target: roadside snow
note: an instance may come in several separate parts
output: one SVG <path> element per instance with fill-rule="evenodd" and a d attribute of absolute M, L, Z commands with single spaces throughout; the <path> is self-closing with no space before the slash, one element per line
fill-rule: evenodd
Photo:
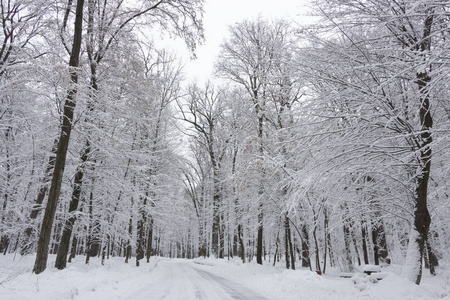
<path fill-rule="evenodd" d="M 404 300 L 450 299 L 450 271 L 444 267 L 438 270 L 439 275 L 434 277 L 424 273 L 422 285 L 418 286 L 395 274 L 402 272 L 399 268 L 383 268 L 384 278 L 378 282 L 373 278 L 359 273 L 350 278 L 340 278 L 337 271 L 329 269 L 329 274 L 320 276 L 315 273 L 305 269 L 293 271 L 284 269 L 280 262 L 275 268 L 268 264 L 261 266 L 255 263 L 243 264 L 236 260 L 216 259 L 174 260 L 152 257 L 149 264 L 142 262 L 140 267 L 135 267 L 133 259 L 129 264 L 125 264 L 123 258 L 110 258 L 102 267 L 99 259 L 91 258 L 90 265 L 84 265 L 84 257 L 78 257 L 64 270 L 58 270 L 53 267 L 55 256 L 50 256 L 48 269 L 39 275 L 31 274 L 35 256 L 20 257 L 19 254 L 14 260 L 14 255 L 0 255 L 0 299 L 16 300 L 81 299 L 109 300 L 122 299 L 160 299 L 164 295 L 166 299 L 196 299 L 189 292 L 208 286 L 200 283 L 197 287 L 191 287 L 189 283 L 167 280 L 174 272 L 178 272 L 176 268 L 177 262 L 182 266 L 181 270 L 193 277 L 192 282 L 202 279 L 191 272 L 192 268 L 205 273 L 211 273 L 248 288 L 262 295 L 268 299 L 290 299 L 339 300 L 343 299 Z M 163 293 L 155 294 L 155 287 L 162 291 L 169 291 L 168 295 Z"/>
<path fill-rule="evenodd" d="M 257 291 L 270 299 L 291 299 L 340 300 L 344 299 L 353 300 L 361 299 L 386 300 L 413 300 L 440 299 L 437 284 L 431 284 L 427 289 L 416 285 L 388 271 L 383 281 L 371 280 L 372 276 L 366 276 L 361 273 L 351 278 L 340 278 L 337 271 L 320 276 L 313 272 L 303 269 L 293 271 L 284 269 L 281 262 L 276 268 L 268 265 L 259 266 L 253 263 L 242 265 L 235 261 L 219 260 L 200 260 L 194 261 L 201 263 L 203 268 L 210 268 L 210 270 L 226 278 L 232 278 Z M 425 276 L 424 281 L 435 280 L 429 276 Z"/>

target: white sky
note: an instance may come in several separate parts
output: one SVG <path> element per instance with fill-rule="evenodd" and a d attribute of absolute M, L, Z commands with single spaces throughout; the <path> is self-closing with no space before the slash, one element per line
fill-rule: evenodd
<path fill-rule="evenodd" d="M 305 14 L 304 6 L 307 4 L 308 0 L 205 0 L 205 14 L 203 20 L 204 24 L 206 41 L 204 45 L 198 47 L 196 53 L 197 59 L 193 61 L 188 61 L 185 68 L 186 77 L 193 80 L 197 79 L 201 83 L 207 80 L 212 72 L 215 59 L 219 55 L 220 46 L 227 34 L 228 30 L 228 26 L 246 19 L 254 19 L 259 15 L 271 19 L 284 18 L 301 21 L 301 15 Z"/>

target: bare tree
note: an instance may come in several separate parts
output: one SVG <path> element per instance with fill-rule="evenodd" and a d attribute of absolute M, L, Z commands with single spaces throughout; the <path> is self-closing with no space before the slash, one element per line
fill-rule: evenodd
<path fill-rule="evenodd" d="M 371 145 L 385 147 L 386 155 L 392 155 L 396 157 L 400 154 L 409 162 L 401 165 L 404 178 L 413 177 L 413 184 L 404 183 L 412 189 L 413 222 L 405 271 L 406 276 L 419 285 L 421 279 L 423 254 L 430 224 L 430 217 L 427 200 L 432 152 L 433 102 L 438 102 L 435 97 L 443 86 L 443 75 L 442 53 L 448 53 L 448 49 L 441 44 L 448 34 L 446 16 L 448 7 L 440 1 L 365 1 L 361 0 L 347 1 L 316 1 L 319 12 L 324 18 L 327 26 L 314 28 L 315 32 L 325 33 L 321 29 L 336 33 L 342 40 L 321 38 L 314 40 L 314 48 L 322 55 L 311 55 L 307 59 L 315 59 L 315 64 L 304 64 L 319 81 L 330 86 L 334 97 L 340 101 L 334 113 L 340 114 L 341 130 L 347 128 L 364 135 L 372 140 Z M 378 152 L 363 146 L 365 154 L 376 162 L 377 153 L 382 153 L 381 147 Z M 381 146 L 381 140 L 377 141 L 377 134 L 387 134 L 391 136 L 390 141 Z M 348 62 L 346 66 L 338 62 L 339 68 L 331 67 L 332 57 Z M 386 177 L 375 177 L 376 181 L 385 182 Z M 354 156 L 358 152 L 357 148 L 353 148 Z M 319 84 L 316 89 L 321 95 Z M 390 45 L 388 50 L 382 45 Z M 410 161 L 404 157 L 414 157 Z"/>
<path fill-rule="evenodd" d="M 254 154 L 258 157 L 260 166 L 258 200 L 259 204 L 257 242 L 257 263 L 262 264 L 263 248 L 263 216 L 264 198 L 265 170 L 262 159 L 265 153 L 264 146 L 264 139 L 267 117 L 267 104 L 269 100 L 268 89 L 270 84 L 274 82 L 274 74 L 276 62 L 278 61 L 283 49 L 289 42 L 286 33 L 289 29 L 288 23 L 281 21 L 270 23 L 259 18 L 255 21 L 245 21 L 230 27 L 230 35 L 232 36 L 221 45 L 221 52 L 220 59 L 216 65 L 216 69 L 219 75 L 228 79 L 244 87 L 248 93 L 249 99 L 253 105 L 254 115 L 257 121 L 258 152 Z"/>
<path fill-rule="evenodd" d="M 48 250 L 55 212 L 57 207 L 65 165 L 69 141 L 71 132 L 75 106 L 76 106 L 76 95 L 77 91 L 79 59 L 82 39 L 83 10 L 84 0 L 78 0 L 76 6 L 76 14 L 72 47 L 69 64 L 70 69 L 72 86 L 67 92 L 67 97 L 64 104 L 64 110 L 59 141 L 55 159 L 55 163 L 50 190 L 39 237 L 38 246 L 35 264 L 33 270 L 34 273 L 38 274 L 44 271 L 47 266 Z"/>

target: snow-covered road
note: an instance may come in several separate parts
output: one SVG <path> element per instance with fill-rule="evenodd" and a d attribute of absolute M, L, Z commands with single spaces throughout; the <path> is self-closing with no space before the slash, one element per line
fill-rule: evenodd
<path fill-rule="evenodd" d="M 211 273 L 205 270 L 201 266 L 197 266 L 191 261 L 179 261 L 161 260 L 158 264 L 153 273 L 157 276 L 151 280 L 148 285 L 132 295 L 132 299 L 164 299 L 168 300 L 175 299 L 266 299 L 261 295 L 254 291 L 238 283 Z"/>
<path fill-rule="evenodd" d="M 435 276 L 424 274 L 423 283 L 419 286 L 387 270 L 387 276 L 381 282 L 373 282 L 366 280 L 354 284 L 354 280 L 339 278 L 337 270 L 331 270 L 329 275 L 320 276 L 306 268 L 300 268 L 296 271 L 288 270 L 280 263 L 275 268 L 268 262 L 261 266 L 253 262 L 243 264 L 238 260 L 197 258 L 193 260 L 152 257 L 149 263 L 143 263 L 137 268 L 133 262 L 125 264 L 122 257 L 111 257 L 102 266 L 100 257 L 91 258 L 90 264 L 86 265 L 84 256 L 77 256 L 65 270 L 59 270 L 53 267 L 57 255 L 50 255 L 47 270 L 38 275 L 31 273 L 35 258 L 33 255 L 14 258 L 14 254 L 0 255 L 0 299 L 23 300 L 47 300 L 51 299 L 66 300 L 186 300 L 197 299 L 220 300 L 225 299 L 314 300 L 397 300 L 450 299 L 450 290 L 448 286 L 450 275 L 450 268 L 439 269 L 441 275 Z M 360 279 L 368 279 L 360 275 Z M 390 270 L 395 270 L 393 265 Z"/>

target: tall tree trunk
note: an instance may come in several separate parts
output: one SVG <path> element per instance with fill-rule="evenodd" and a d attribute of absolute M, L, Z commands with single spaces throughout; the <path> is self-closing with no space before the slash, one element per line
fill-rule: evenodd
<path fill-rule="evenodd" d="M 153 218 L 154 217 L 150 216 L 150 221 L 148 231 L 147 240 L 147 244 L 146 255 L 147 263 L 149 263 L 151 254 L 153 237 Z"/>
<path fill-rule="evenodd" d="M 324 246 L 323 265 L 323 274 L 327 273 L 326 272 L 327 260 L 328 249 L 330 248 L 328 244 L 329 240 L 329 222 L 328 211 L 325 205 L 323 209 L 324 221 Z M 330 251 L 330 255 L 331 257 L 331 253 Z"/>
<path fill-rule="evenodd" d="M 223 259 L 224 258 L 225 248 L 225 232 L 226 228 L 224 218 L 224 214 L 225 213 L 221 212 L 221 217 L 220 219 L 221 221 L 219 235 L 219 246 L 220 244 L 219 258 Z"/>
<path fill-rule="evenodd" d="M 259 193 L 258 191 L 259 199 L 258 198 L 259 203 L 258 222 L 257 243 L 257 263 L 262 265 L 263 245 L 263 200 L 262 200 L 264 193 L 264 169 L 262 165 L 262 160 L 261 163 L 261 171 L 259 187 Z M 263 145 L 263 136 L 264 120 L 264 116 L 261 108 L 259 103 L 258 103 L 256 112 L 258 116 L 258 137 L 260 145 L 259 146 L 259 154 L 262 159 L 264 154 Z M 255 99 L 258 99 L 256 92 L 255 93 Z M 262 114 L 259 116 L 260 112 Z"/>
<path fill-rule="evenodd" d="M 372 225 L 372 232 L 373 252 L 375 265 L 379 265 L 380 264 L 380 260 L 385 263 L 387 262 L 388 252 L 386 242 L 386 235 L 384 231 L 384 227 L 382 221 L 380 220 L 376 220 Z"/>
<path fill-rule="evenodd" d="M 347 265 L 347 271 L 352 272 L 353 272 L 353 263 L 351 253 L 351 237 L 350 230 L 349 226 L 345 220 L 344 223 L 343 227 L 344 235 L 344 249 L 345 261 Z"/>
<path fill-rule="evenodd" d="M 66 159 L 72 126 L 73 116 L 76 103 L 75 97 L 77 92 L 78 75 L 79 57 L 82 40 L 82 32 L 83 12 L 84 0 L 77 0 L 72 49 L 69 63 L 72 87 L 68 90 L 66 99 L 64 105 L 63 117 L 60 136 L 55 161 L 55 165 L 47 203 L 39 237 L 37 251 L 36 259 L 33 270 L 34 273 L 38 274 L 42 272 L 46 269 L 48 256 L 48 250 L 54 218 L 59 198 Z"/>
<path fill-rule="evenodd" d="M 25 255 L 29 253 L 32 247 L 33 243 L 31 240 L 31 236 L 33 231 L 33 227 L 31 224 L 37 217 L 42 208 L 41 206 L 46 195 L 48 190 L 48 184 L 51 179 L 51 172 L 53 171 L 55 163 L 58 141 L 59 140 L 55 139 L 48 161 L 47 166 L 44 177 L 42 179 L 41 188 L 40 188 L 34 204 L 29 217 L 31 223 L 27 227 L 25 231 L 24 238 L 21 245 L 20 254 Z"/>
<path fill-rule="evenodd" d="M 129 238 L 127 242 L 125 254 L 125 263 L 128 263 L 128 261 L 131 257 L 132 248 L 131 241 L 132 234 L 133 228 L 132 224 L 133 224 L 132 216 L 131 215 L 129 222 L 128 230 Z"/>
<path fill-rule="evenodd" d="M 2 211 L 4 212 L 0 221 L 0 224 L 5 224 L 7 217 L 6 210 L 8 205 L 10 189 L 9 190 L 11 178 L 11 168 L 10 157 L 8 147 L 6 150 L 6 156 L 5 169 L 7 175 L 6 176 L 6 190 L 3 196 L 3 200 Z M 2 234 L 0 240 L 0 253 L 2 252 L 6 255 L 10 242 L 10 236 L 6 234 Z M 11 131 L 11 127 L 9 125 L 6 130 L 5 137 L 6 140 L 8 140 Z"/>
<path fill-rule="evenodd" d="M 145 207 L 147 203 L 147 199 L 145 198 L 144 197 L 142 206 L 139 208 L 140 214 L 139 218 L 137 222 L 137 231 L 136 252 L 136 266 L 140 266 L 139 260 L 143 258 L 144 258 L 145 254 L 144 250 L 145 248 L 145 227 L 147 222 L 147 218 L 146 214 Z"/>
<path fill-rule="evenodd" d="M 351 238 L 352 238 L 354 248 L 356 256 L 358 263 L 359 266 L 361 266 L 361 260 L 358 248 L 357 239 L 355 235 L 355 229 L 354 231 L 353 226 L 349 226 Z"/>
<path fill-rule="evenodd" d="M 214 183 L 213 192 L 213 212 L 212 235 L 212 240 L 211 251 L 214 256 L 218 258 L 220 257 L 220 200 L 220 193 L 218 176 L 217 171 L 214 165 L 213 178 L 213 185 Z M 215 154 L 211 154 L 213 158 Z M 215 165 L 215 160 L 212 159 Z"/>
<path fill-rule="evenodd" d="M 63 269 L 66 267 L 67 255 L 68 254 L 73 227 L 76 220 L 74 213 L 78 208 L 81 192 L 83 180 L 85 165 L 87 161 L 90 150 L 90 145 L 88 141 L 81 157 L 81 164 L 78 168 L 76 175 L 75 173 L 74 184 L 71 200 L 69 206 L 69 214 L 73 215 L 66 221 L 63 229 L 63 233 L 61 238 L 55 263 L 55 267 L 59 269 Z"/>
<path fill-rule="evenodd" d="M 362 244 L 363 255 L 364 263 L 365 265 L 369 264 L 368 250 L 367 243 L 367 239 L 366 222 L 362 220 L 361 225 Z"/>
<path fill-rule="evenodd" d="M 290 233 L 289 224 L 289 220 L 286 212 L 284 223 L 285 235 L 284 233 L 285 241 L 285 257 L 286 269 L 290 269 L 290 264 L 289 245 Z"/>
<path fill-rule="evenodd" d="M 295 254 L 292 240 L 290 227 L 288 228 L 289 234 L 288 233 L 289 241 L 289 246 L 290 252 L 291 266 L 292 270 L 295 270 Z"/>
<path fill-rule="evenodd" d="M 273 265 L 274 267 L 277 261 L 277 257 L 279 248 L 279 232 L 278 230 L 275 242 L 275 251 L 273 261 Z"/>
<path fill-rule="evenodd" d="M 239 203 L 239 202 L 236 191 L 236 187 L 237 186 L 233 185 L 233 194 L 235 198 L 234 204 L 235 206 L 235 212 L 237 224 L 237 239 L 239 243 L 239 255 L 243 263 L 245 263 L 245 247 L 243 239 L 243 232 L 242 219 L 240 214 Z M 233 177 L 235 174 L 236 166 L 237 152 L 238 154 L 237 147 L 235 147 L 233 156 L 232 165 L 232 173 Z M 234 243 L 237 244 L 237 242 Z"/>
<path fill-rule="evenodd" d="M 422 276 L 422 262 L 430 225 L 431 221 L 427 203 L 428 185 L 430 175 L 432 150 L 431 146 L 432 142 L 432 135 L 431 131 L 433 124 L 430 108 L 430 93 L 431 77 L 426 69 L 416 74 L 416 83 L 418 87 L 420 96 L 419 99 L 419 110 L 420 124 L 421 128 L 418 142 L 419 150 L 417 159 L 418 165 L 416 184 L 414 210 L 414 223 L 411 232 L 410 240 L 407 257 L 406 275 L 419 286 Z M 427 55 L 431 49 L 431 34 L 434 17 L 434 8 L 428 8 L 423 30 L 422 39 L 420 43 L 417 47 L 420 53 L 419 58 L 425 60 Z M 424 62 L 418 62 L 423 64 Z"/>
<path fill-rule="evenodd" d="M 70 255 L 68 259 L 68 262 L 71 263 L 72 259 L 74 259 L 76 255 L 77 245 L 77 240 L 78 240 L 76 235 L 75 235 L 72 240 L 71 250 Z"/>
<path fill-rule="evenodd" d="M 257 242 L 257 255 L 256 253 L 257 259 L 257 263 L 262 265 L 263 245 L 263 216 L 262 207 L 262 203 L 261 201 L 258 216 L 258 223 Z"/>
<path fill-rule="evenodd" d="M 302 250 L 301 254 L 302 258 L 302 267 L 307 267 L 311 269 L 310 257 L 309 244 L 309 236 L 307 228 L 305 224 L 304 223 L 301 227 L 302 235 Z"/>
<path fill-rule="evenodd" d="M 86 248 L 85 250 L 86 254 L 85 264 L 89 264 L 90 259 L 92 252 L 91 250 L 93 242 L 94 235 L 93 234 L 93 192 L 92 190 L 94 186 L 94 184 L 93 183 L 92 188 L 90 193 L 88 210 L 89 214 L 89 219 L 88 234 Z"/>
<path fill-rule="evenodd" d="M 428 264 L 428 268 L 430 269 L 430 274 L 434 276 L 436 275 L 435 267 L 439 266 L 438 259 L 432 250 L 431 245 L 428 239 L 427 238 L 426 245 L 426 264 Z"/>
<path fill-rule="evenodd" d="M 239 254 L 243 263 L 245 263 L 245 247 L 243 239 L 243 234 L 242 225 L 240 224 L 238 224 L 238 231 L 239 245 Z"/>
<path fill-rule="evenodd" d="M 313 234 L 313 238 L 315 247 L 315 271 L 321 274 L 322 270 L 321 272 L 320 256 L 319 245 L 316 232 L 317 232 L 317 226 L 315 223 L 314 228 L 312 234 Z"/>

